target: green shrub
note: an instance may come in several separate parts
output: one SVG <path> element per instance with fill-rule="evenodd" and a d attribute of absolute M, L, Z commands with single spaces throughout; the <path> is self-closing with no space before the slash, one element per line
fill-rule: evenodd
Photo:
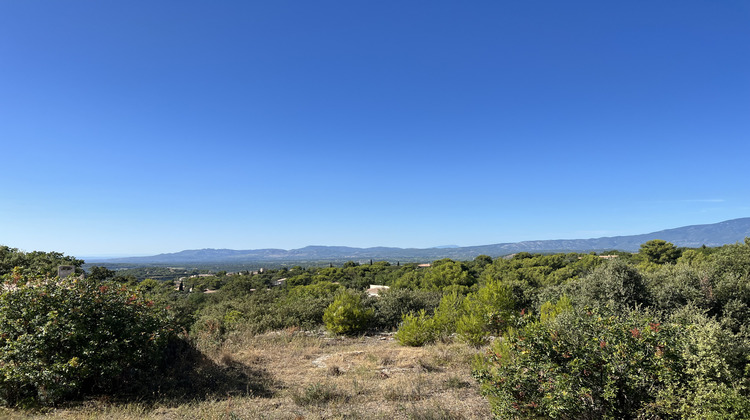
<path fill-rule="evenodd" d="M 712 313 L 720 316 L 725 327 L 737 332 L 741 332 L 750 338 L 750 275 L 726 271 L 716 281 L 712 288 L 714 299 L 714 306 Z"/>
<path fill-rule="evenodd" d="M 387 330 L 397 329 L 404 315 L 411 313 L 416 313 L 423 309 L 429 313 L 432 313 L 439 303 L 441 298 L 441 292 L 418 290 L 417 291 L 405 289 L 389 289 L 380 294 L 378 298 L 373 301 L 373 307 L 374 311 L 373 320 L 373 326 L 378 329 Z"/>
<path fill-rule="evenodd" d="M 61 400 L 92 392 L 109 392 L 137 381 L 159 364 L 167 341 L 172 335 L 171 323 L 165 310 L 158 309 L 137 291 L 114 283 L 75 279 L 45 280 L 5 276 L 4 292 L 0 293 L 0 400 L 6 405 L 53 404 Z"/>
<path fill-rule="evenodd" d="M 307 285 L 291 287 L 286 297 L 278 300 L 274 304 L 274 315 L 279 325 L 284 328 L 289 327 L 298 327 L 306 329 L 313 329 L 317 328 L 321 325 L 326 308 L 331 304 L 339 291 L 343 290 L 343 286 L 326 281 L 323 281 Z"/>
<path fill-rule="evenodd" d="M 540 321 L 545 324 L 552 322 L 561 314 L 573 311 L 572 301 L 565 295 L 560 297 L 556 303 L 546 302 L 540 306 Z"/>
<path fill-rule="evenodd" d="M 396 289 L 404 289 L 418 290 L 423 279 L 425 275 L 425 270 L 412 270 L 410 271 L 406 271 L 402 274 L 392 283 L 392 287 Z"/>
<path fill-rule="evenodd" d="M 444 340 L 456 332 L 458 319 L 463 315 L 463 304 L 465 299 L 463 295 L 454 292 L 445 294 L 442 298 L 439 305 L 435 310 L 433 317 L 433 326 L 436 335 L 436 339 Z"/>
<path fill-rule="evenodd" d="M 415 314 L 410 313 L 404 315 L 401 326 L 395 334 L 394 337 L 401 345 L 417 347 L 425 344 L 434 342 L 437 336 L 433 318 L 428 315 L 424 309 Z"/>
<path fill-rule="evenodd" d="M 708 271 L 683 263 L 663 265 L 645 275 L 652 299 L 654 307 L 665 312 L 673 312 L 687 305 L 708 309 L 713 305 L 713 280 Z"/>
<path fill-rule="evenodd" d="M 456 324 L 456 331 L 461 339 L 473 345 L 482 345 L 490 335 L 500 336 L 507 327 L 515 306 L 515 301 L 511 290 L 499 280 L 491 279 L 476 292 L 468 295 L 463 301 L 461 315 Z"/>
<path fill-rule="evenodd" d="M 633 311 L 623 314 L 590 310 L 580 311 L 570 310 L 569 303 L 562 300 L 555 305 L 547 305 L 544 322 L 527 316 L 523 328 L 509 330 L 502 340 L 498 340 L 488 354 L 476 360 L 473 373 L 480 383 L 484 394 L 489 397 L 494 413 L 500 418 L 735 418 L 731 416 L 748 412 L 748 345 L 740 337 L 722 329 L 717 321 L 706 317 L 698 312 L 682 311 L 674 322 L 661 322 L 647 314 Z"/>
<path fill-rule="evenodd" d="M 599 266 L 575 284 L 575 289 L 570 291 L 573 300 L 581 307 L 588 306 L 596 308 L 609 308 L 610 310 L 622 312 L 640 305 L 647 305 L 651 302 L 651 298 L 642 276 L 636 268 L 622 261 L 616 259 L 607 262 Z"/>
<path fill-rule="evenodd" d="M 315 329 L 320 327 L 326 310 L 334 300 L 333 296 L 327 297 L 308 297 L 291 300 L 284 300 L 277 302 L 275 310 L 277 321 L 282 328 L 291 327 L 299 327 L 305 329 Z"/>
<path fill-rule="evenodd" d="M 217 348 L 232 334 L 254 334 L 291 327 L 297 327 L 305 329 L 316 329 L 322 326 L 325 311 L 335 298 L 337 290 L 342 290 L 342 286 L 328 282 L 322 282 L 309 285 L 296 286 L 288 288 L 276 288 L 269 290 L 258 290 L 250 294 L 233 297 L 226 297 L 221 301 L 206 305 L 195 315 L 196 320 L 190 330 L 190 334 L 198 348 L 208 350 Z"/>
<path fill-rule="evenodd" d="M 465 289 L 476 283 L 476 279 L 471 276 L 467 266 L 463 263 L 454 261 L 448 258 L 433 262 L 432 267 L 426 270 L 424 276 L 421 280 L 420 288 L 430 290 L 442 290 L 456 286 L 461 286 Z"/>
<path fill-rule="evenodd" d="M 360 294 L 349 290 L 345 290 L 337 295 L 333 302 L 325 309 L 323 316 L 323 320 L 327 329 L 336 334 L 355 334 L 365 329 L 373 313 L 372 309 L 365 309 Z"/>
<path fill-rule="evenodd" d="M 732 419 L 738 413 L 750 413 L 750 402 L 749 393 L 750 378 L 747 374 L 750 370 L 750 344 L 740 335 L 723 328 L 720 322 L 702 314 L 700 310 L 686 307 L 671 318 L 681 326 L 684 332 L 680 345 L 683 364 L 684 382 L 674 383 L 665 391 L 659 395 L 658 404 L 663 411 L 675 417 L 691 418 Z"/>
<path fill-rule="evenodd" d="M 310 298 L 325 298 L 334 297 L 339 290 L 343 288 L 340 284 L 329 282 L 331 281 L 320 281 L 309 285 L 295 286 L 290 288 L 286 299 L 288 301 L 292 301 Z"/>
<path fill-rule="evenodd" d="M 738 243 L 731 245 L 727 245 L 719 249 L 712 255 L 713 265 L 718 275 L 732 274 L 738 277 L 746 279 L 750 278 L 750 237 L 746 237 L 743 243 Z"/>
<path fill-rule="evenodd" d="M 491 353 L 475 365 L 474 375 L 480 381 L 483 393 L 489 397 L 495 414 L 501 418 L 634 418 L 647 413 L 650 404 L 656 400 L 656 395 L 674 381 L 681 369 L 676 331 L 642 316 L 632 315 L 621 319 L 592 312 L 577 314 L 562 312 L 546 323 L 531 321 L 524 327 L 518 330 L 511 329 L 502 339 L 497 341 Z"/>
<path fill-rule="evenodd" d="M 450 293 L 443 296 L 433 315 L 430 317 L 424 309 L 415 314 L 410 313 L 403 316 L 402 322 L 398 330 L 395 335 L 400 344 L 410 346 L 420 346 L 440 340 L 445 340 L 456 331 L 456 323 L 461 313 L 461 306 L 464 298 L 456 293 Z"/>

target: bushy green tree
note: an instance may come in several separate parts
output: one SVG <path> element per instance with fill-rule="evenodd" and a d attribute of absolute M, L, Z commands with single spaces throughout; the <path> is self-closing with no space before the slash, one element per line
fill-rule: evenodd
<path fill-rule="evenodd" d="M 323 315 L 323 320 L 327 329 L 335 334 L 342 334 L 349 335 L 358 333 L 364 330 L 367 326 L 373 313 L 372 309 L 366 309 L 363 303 L 361 294 L 350 290 L 345 290 L 338 294 L 334 300 L 326 309 Z"/>
<path fill-rule="evenodd" d="M 706 310 L 710 310 L 714 305 L 713 285 L 714 281 L 712 272 L 687 263 L 681 262 L 674 265 L 664 265 L 655 270 L 647 272 L 643 276 L 651 297 L 653 307 L 668 313 L 674 312 L 688 305 Z"/>
<path fill-rule="evenodd" d="M 393 282 L 393 288 L 417 290 L 420 289 L 420 286 L 425 275 L 425 270 L 411 270 L 405 271 Z"/>
<path fill-rule="evenodd" d="M 710 286 L 714 304 L 710 313 L 720 318 L 723 325 L 735 332 L 740 332 L 750 340 L 750 238 L 746 238 L 744 243 L 725 246 L 712 255 L 714 279 Z"/>
<path fill-rule="evenodd" d="M 436 332 L 436 339 L 445 340 L 457 331 L 458 323 L 460 319 L 465 313 L 464 307 L 465 297 L 457 292 L 445 293 L 440 302 L 433 315 L 433 327 Z"/>
<path fill-rule="evenodd" d="M 639 255 L 641 255 L 649 262 L 657 264 L 668 264 L 675 263 L 681 254 L 681 251 L 671 243 L 660 239 L 655 239 L 646 242 L 640 245 Z"/>
<path fill-rule="evenodd" d="M 594 271 L 580 279 L 571 289 L 569 293 L 572 299 L 581 306 L 588 306 L 596 308 L 606 307 L 618 311 L 624 311 L 634 307 L 648 305 L 651 301 L 649 291 L 642 276 L 636 268 L 622 261 L 615 259 L 598 266 Z"/>
<path fill-rule="evenodd" d="M 718 249 L 712 256 L 715 263 L 714 265 L 718 275 L 722 275 L 726 273 L 731 273 L 740 278 L 750 278 L 750 237 L 746 237 L 743 242 L 725 246 Z"/>
<path fill-rule="evenodd" d="M 435 342 L 437 338 L 437 332 L 433 317 L 428 315 L 423 308 L 416 313 L 408 313 L 403 315 L 403 319 L 401 325 L 393 337 L 402 345 L 407 346 L 418 347 L 426 344 Z"/>
<path fill-rule="evenodd" d="M 471 276 L 468 268 L 465 264 L 448 259 L 433 262 L 433 266 L 428 269 L 421 281 L 421 288 L 429 290 L 443 290 L 447 288 L 459 286 L 463 290 L 468 290 L 469 287 L 476 283 L 476 279 Z"/>
<path fill-rule="evenodd" d="M 292 287 L 313 284 L 313 276 L 309 273 L 306 272 L 304 273 L 289 277 L 284 284 L 288 287 Z"/>
<path fill-rule="evenodd" d="M 590 273 L 598 266 L 604 263 L 604 260 L 595 255 L 573 253 L 548 255 L 538 254 L 520 253 L 510 258 L 496 258 L 493 263 L 485 268 L 481 276 L 480 283 L 488 283 L 493 280 L 499 280 L 511 291 L 518 309 L 538 307 L 552 295 L 561 295 L 567 284 Z M 554 292 L 553 287 L 561 290 Z"/>
<path fill-rule="evenodd" d="M 492 279 L 477 291 L 468 295 L 461 305 L 461 314 L 457 321 L 456 330 L 460 338 L 474 345 L 479 345 L 484 343 L 490 335 L 500 336 L 508 326 L 509 322 L 515 311 L 515 300 L 510 289 L 500 281 Z"/>
<path fill-rule="evenodd" d="M 678 261 L 689 265 L 691 266 L 704 268 L 710 263 L 712 255 L 715 251 L 715 248 L 710 248 L 703 246 L 705 247 L 694 249 L 684 249 Z"/>
<path fill-rule="evenodd" d="M 154 306 L 152 301 L 146 299 L 137 291 L 115 283 L 73 279 L 53 280 L 26 277 L 16 273 L 4 277 L 4 290 L 0 295 L 0 399 L 5 405 L 52 404 L 67 398 L 77 397 L 90 392 L 107 392 L 124 386 L 143 377 L 161 362 L 167 340 L 174 335 L 168 312 Z"/>
<path fill-rule="evenodd" d="M 480 268 L 480 269 L 485 267 L 488 265 L 492 264 L 492 259 L 490 256 L 482 254 L 474 258 L 473 262 L 476 267 Z"/>

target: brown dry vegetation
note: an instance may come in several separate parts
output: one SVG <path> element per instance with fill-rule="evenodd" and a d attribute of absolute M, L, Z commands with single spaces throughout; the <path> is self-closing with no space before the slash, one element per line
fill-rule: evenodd
<path fill-rule="evenodd" d="M 120 419 L 482 419 L 490 417 L 489 403 L 479 395 L 477 384 L 470 375 L 471 360 L 478 350 L 461 343 L 443 343 L 417 348 L 401 346 L 388 336 L 341 338 L 310 336 L 300 332 L 290 330 L 257 336 L 239 335 L 229 340 L 220 348 L 205 352 L 209 357 L 203 361 L 210 369 L 198 370 L 201 377 L 191 377 L 197 387 L 221 389 L 222 393 L 206 392 L 207 397 L 197 398 L 190 402 L 164 399 L 156 403 L 112 402 L 100 399 L 39 413 L 6 410 L 0 412 L 0 416 L 7 418 Z M 236 382 L 238 377 L 244 378 L 243 384 L 235 383 L 227 387 L 228 377 Z"/>

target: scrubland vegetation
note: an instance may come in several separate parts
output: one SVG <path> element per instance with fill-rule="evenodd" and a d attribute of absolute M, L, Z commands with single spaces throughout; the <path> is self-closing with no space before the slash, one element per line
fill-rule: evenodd
<path fill-rule="evenodd" d="M 493 414 L 498 418 L 749 418 L 750 402 L 750 238 L 741 243 L 717 248 L 680 249 L 659 240 L 643 244 L 639 253 L 565 254 L 546 255 L 522 253 L 504 258 L 480 256 L 471 261 L 438 260 L 429 266 L 347 263 L 340 267 L 316 268 L 295 267 L 251 273 L 184 278 L 182 283 L 137 280 L 100 267 L 92 268 L 87 278 L 54 279 L 57 263 L 81 266 L 83 262 L 57 253 L 26 253 L 0 246 L 0 268 L 4 286 L 0 301 L 0 396 L 8 416 L 57 415 L 71 417 L 174 418 L 485 418 Z M 375 298 L 364 291 L 372 284 L 391 287 Z"/>

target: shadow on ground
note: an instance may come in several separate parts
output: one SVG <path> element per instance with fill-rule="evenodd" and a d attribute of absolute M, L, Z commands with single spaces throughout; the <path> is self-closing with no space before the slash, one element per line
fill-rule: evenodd
<path fill-rule="evenodd" d="M 252 396 L 266 398 L 272 397 L 278 386 L 269 373 L 261 366 L 249 366 L 226 357 L 218 364 L 184 340 L 176 340 L 169 345 L 165 363 L 161 368 L 145 377 L 124 379 L 121 383 L 114 399 L 125 402 L 137 401 L 143 403 L 156 402 L 169 405 L 202 400 L 225 398 L 231 396 Z"/>

